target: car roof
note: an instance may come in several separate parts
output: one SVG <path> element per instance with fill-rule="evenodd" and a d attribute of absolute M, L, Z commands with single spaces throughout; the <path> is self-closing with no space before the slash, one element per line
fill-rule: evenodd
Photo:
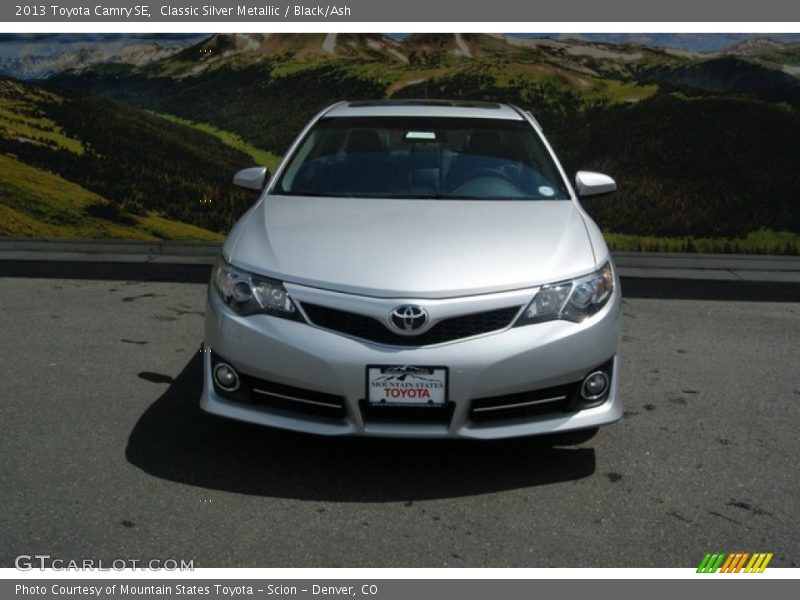
<path fill-rule="evenodd" d="M 438 117 L 498 119 L 514 120 L 519 121 L 524 119 L 519 110 L 509 105 L 499 103 L 466 101 L 438 100 L 386 100 L 382 101 L 362 101 L 342 102 L 332 106 L 325 112 L 324 117 Z"/>

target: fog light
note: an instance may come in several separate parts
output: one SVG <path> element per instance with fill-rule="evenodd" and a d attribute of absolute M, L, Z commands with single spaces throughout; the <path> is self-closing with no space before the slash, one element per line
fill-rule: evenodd
<path fill-rule="evenodd" d="M 217 385 L 223 390 L 231 392 L 239 388 L 239 377 L 235 370 L 229 365 L 225 363 L 219 363 L 214 369 L 214 379 Z"/>
<path fill-rule="evenodd" d="M 609 382 L 607 374 L 603 371 L 595 371 L 587 376 L 584 380 L 581 389 L 581 395 L 584 400 L 594 401 L 602 397 L 606 392 L 608 388 Z"/>

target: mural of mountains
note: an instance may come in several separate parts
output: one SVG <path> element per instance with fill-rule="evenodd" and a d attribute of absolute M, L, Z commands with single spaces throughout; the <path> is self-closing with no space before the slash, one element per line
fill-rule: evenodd
<path fill-rule="evenodd" d="M 180 50 L 183 46 L 177 43 L 162 44 L 156 41 L 126 45 L 120 48 L 82 47 L 72 50 L 58 50 L 42 54 L 27 54 L 16 57 L 0 57 L 0 74 L 19 79 L 43 79 L 58 73 L 70 71 L 80 71 L 90 66 L 102 63 L 117 63 L 138 66 L 166 57 Z"/>
<path fill-rule="evenodd" d="M 230 174 L 254 158 L 208 133 L 94 96 L 50 89 L 14 80 L 0 79 L 0 235 L 72 238 L 109 238 L 221 240 L 220 231 L 227 229 L 252 200 L 247 193 L 230 189 Z"/>
<path fill-rule="evenodd" d="M 81 213 L 141 232 L 140 218 L 158 218 L 197 228 L 196 236 L 222 233 L 251 200 L 228 186 L 233 170 L 257 162 L 274 166 L 302 125 L 319 109 L 340 99 L 445 98 L 509 101 L 531 110 L 544 127 L 570 173 L 582 167 L 611 173 L 621 187 L 617 195 L 585 203 L 617 248 L 798 253 L 800 249 L 800 41 L 750 38 L 723 49 L 704 52 L 639 43 L 476 34 L 413 34 L 400 38 L 378 34 L 219 34 L 167 49 L 155 40 L 134 52 L 78 61 L 65 59 L 46 70 L 11 71 L 18 80 L 0 81 L 0 148 L 4 159 L 55 176 L 101 198 L 92 202 L 103 205 Z M 8 191 L 19 178 L 0 176 L 0 204 L 37 223 L 47 219 Z M 36 235 L 36 227 L 11 231 L 0 222 L 0 235 Z M 96 235 L 98 223 L 76 235 Z M 177 235 L 150 228 L 148 236 Z M 0 71 L 8 72 L 8 61 L 0 59 Z"/>

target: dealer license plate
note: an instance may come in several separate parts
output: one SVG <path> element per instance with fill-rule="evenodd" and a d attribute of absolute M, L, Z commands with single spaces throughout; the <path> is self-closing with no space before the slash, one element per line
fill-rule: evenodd
<path fill-rule="evenodd" d="M 424 367 L 404 365 L 405 366 L 367 366 L 367 384 L 368 401 L 373 404 L 408 405 L 432 405 L 439 406 L 445 404 L 447 397 L 447 367 Z"/>

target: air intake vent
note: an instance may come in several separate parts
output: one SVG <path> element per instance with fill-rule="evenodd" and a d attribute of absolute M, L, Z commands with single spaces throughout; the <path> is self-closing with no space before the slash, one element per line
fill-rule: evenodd
<path fill-rule="evenodd" d="M 579 382 L 567 385 L 539 390 L 492 397 L 482 398 L 473 400 L 470 412 L 470 419 L 477 422 L 482 421 L 506 420 L 568 411 L 578 390 Z"/>
<path fill-rule="evenodd" d="M 368 316 L 303 302 L 302 306 L 311 322 L 319 327 L 335 331 L 354 337 L 386 345 L 416 347 L 444 343 L 504 329 L 511 324 L 521 307 L 517 306 L 454 317 L 440 321 L 425 333 L 415 336 L 405 336 L 394 333 L 378 320 Z"/>

